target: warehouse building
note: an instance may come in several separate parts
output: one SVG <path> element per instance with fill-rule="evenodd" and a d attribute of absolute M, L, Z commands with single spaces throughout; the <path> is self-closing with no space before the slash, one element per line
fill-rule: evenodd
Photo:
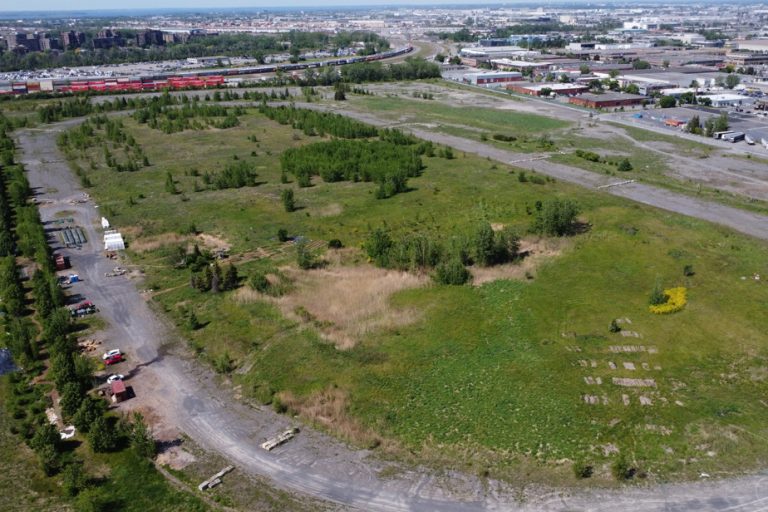
<path fill-rule="evenodd" d="M 611 93 L 599 94 L 585 93 L 580 95 L 569 98 L 569 103 L 587 108 L 598 109 L 622 107 L 629 106 L 638 106 L 648 99 L 645 96 L 625 93 Z"/>
<path fill-rule="evenodd" d="M 462 77 L 464 82 L 469 84 L 488 87 L 501 84 L 518 81 L 522 81 L 522 74 L 518 72 L 492 71 L 484 72 L 466 74 Z"/>

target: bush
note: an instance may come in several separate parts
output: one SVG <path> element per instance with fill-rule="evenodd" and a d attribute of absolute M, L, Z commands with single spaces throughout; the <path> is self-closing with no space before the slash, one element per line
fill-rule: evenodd
<path fill-rule="evenodd" d="M 594 467 L 592 465 L 582 462 L 576 461 L 573 465 L 573 469 L 575 477 L 579 479 L 584 479 L 589 478 L 593 475 L 594 471 Z"/>
<path fill-rule="evenodd" d="M 533 232 L 550 236 L 565 236 L 573 233 L 575 225 L 576 218 L 579 212 L 579 208 L 573 201 L 556 199 L 547 202 L 543 205 L 541 210 L 536 213 L 536 217 L 531 228 Z"/>
<path fill-rule="evenodd" d="M 633 167 L 630 162 L 627 158 L 624 158 L 618 165 L 617 170 L 621 172 L 629 172 L 633 170 Z"/>
<path fill-rule="evenodd" d="M 283 189 L 281 192 L 281 200 L 283 204 L 285 211 L 289 213 L 295 211 L 296 207 L 295 204 L 294 193 L 292 189 Z"/>
<path fill-rule="evenodd" d="M 665 299 L 663 303 L 657 304 L 651 304 L 649 308 L 652 313 L 659 314 L 667 314 L 677 312 L 683 309 L 687 302 L 687 290 L 683 287 L 678 287 L 664 290 L 663 293 Z"/>
<path fill-rule="evenodd" d="M 599 154 L 589 151 L 577 149 L 574 154 L 579 157 L 585 160 L 593 162 L 600 162 L 601 158 Z"/>
<path fill-rule="evenodd" d="M 289 240 L 289 238 L 287 230 L 283 228 L 279 228 L 281 229 L 278 229 L 277 234 L 278 241 L 283 242 L 285 242 Z"/>
<path fill-rule="evenodd" d="M 617 333 L 621 331 L 621 328 L 618 323 L 616 319 L 613 319 L 610 324 L 609 331 L 612 333 Z"/>
<path fill-rule="evenodd" d="M 75 461 L 65 467 L 62 473 L 62 486 L 64 491 L 67 496 L 73 497 L 79 494 L 83 490 L 85 489 L 87 482 L 87 476 L 80 461 Z"/>
<path fill-rule="evenodd" d="M 629 464 L 624 457 L 621 457 L 615 461 L 612 466 L 612 473 L 615 479 L 620 480 L 628 480 L 634 477 L 636 469 Z"/>
<path fill-rule="evenodd" d="M 267 293 L 270 287 L 270 283 L 266 276 L 263 272 L 257 272 L 251 276 L 249 283 L 253 289 L 262 293 Z"/>
<path fill-rule="evenodd" d="M 658 280 L 655 284 L 653 289 L 649 298 L 649 306 L 656 306 L 664 304 L 667 302 L 667 297 L 664 292 L 661 284 Z"/>
<path fill-rule="evenodd" d="M 339 249 L 343 247 L 343 246 L 342 242 L 338 239 L 330 239 L 328 243 L 328 247 L 332 249 Z"/>
<path fill-rule="evenodd" d="M 296 245 L 296 258 L 297 264 L 301 269 L 305 270 L 309 269 L 313 267 L 315 263 L 314 258 L 305 241 L 299 241 Z"/>
<path fill-rule="evenodd" d="M 683 275 L 686 277 L 691 277 L 695 275 L 695 272 L 692 265 L 685 265 L 683 271 Z"/>
<path fill-rule="evenodd" d="M 471 276 L 469 272 L 459 258 L 455 257 L 438 265 L 433 276 L 434 279 L 437 283 L 447 285 L 462 285 L 468 282 Z"/>

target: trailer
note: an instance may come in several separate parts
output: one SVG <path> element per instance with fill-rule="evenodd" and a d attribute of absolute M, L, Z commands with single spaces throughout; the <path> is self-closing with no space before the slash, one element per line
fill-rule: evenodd
<path fill-rule="evenodd" d="M 729 142 L 734 143 L 745 139 L 746 134 L 743 132 L 733 132 L 731 133 L 726 135 L 722 137 L 724 141 L 725 140 Z"/>
<path fill-rule="evenodd" d="M 733 131 L 722 131 L 718 132 L 714 132 L 713 137 L 713 138 L 718 139 L 724 139 L 726 135 L 733 133 L 735 132 Z"/>
<path fill-rule="evenodd" d="M 67 268 L 66 260 L 63 255 L 59 254 L 55 254 L 55 267 L 57 271 L 64 270 Z"/>

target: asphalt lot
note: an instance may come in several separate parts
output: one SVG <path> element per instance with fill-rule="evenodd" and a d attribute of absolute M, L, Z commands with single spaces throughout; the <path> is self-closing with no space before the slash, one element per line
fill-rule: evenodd
<path fill-rule="evenodd" d="M 482 482 L 473 475 L 446 474 L 436 475 L 429 471 L 402 468 L 402 472 L 386 479 L 379 476 L 380 471 L 392 464 L 376 460 L 369 451 L 353 449 L 330 437 L 304 427 L 296 439 L 269 454 L 259 447 L 260 442 L 293 425 L 292 419 L 236 401 L 230 388 L 191 357 L 164 318 L 155 313 L 137 288 L 142 284 L 124 276 L 108 278 L 103 275 L 117 265 L 102 256 L 99 207 L 84 196 L 55 143 L 57 132 L 80 121 L 72 120 L 38 129 L 23 130 L 17 134 L 20 156 L 41 202 L 40 214 L 45 223 L 64 212 L 86 230 L 89 241 L 81 250 L 61 249 L 84 280 L 71 288 L 96 303 L 109 326 L 100 336 L 105 340 L 105 348 L 121 348 L 129 359 L 115 370 L 126 375 L 137 396 L 119 407 L 147 409 L 155 433 L 169 439 L 185 433 L 204 448 L 219 453 L 245 472 L 270 478 L 276 486 L 361 510 L 402 511 L 469 511 L 492 510 L 529 511 L 726 511 L 753 512 L 768 510 L 768 478 L 766 474 L 720 481 L 607 491 L 583 491 L 574 494 L 557 490 L 517 490 L 495 482 Z M 611 193 L 739 228 L 768 240 L 768 218 L 648 187 L 636 185 L 606 189 Z M 458 137 L 413 130 L 414 134 L 507 163 L 521 156 Z M 543 161 L 530 161 L 527 166 L 560 179 L 591 187 L 611 182 L 607 177 Z M 344 112 L 370 122 L 377 121 L 372 115 Z"/>

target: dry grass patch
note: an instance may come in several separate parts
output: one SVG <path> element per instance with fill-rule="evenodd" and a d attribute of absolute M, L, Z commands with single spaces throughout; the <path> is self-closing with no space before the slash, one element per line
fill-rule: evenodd
<path fill-rule="evenodd" d="M 206 233 L 202 233 L 198 234 L 196 238 L 201 245 L 205 248 L 213 250 L 217 250 L 221 249 L 225 250 L 229 250 L 232 246 L 227 241 L 222 238 Z"/>
<path fill-rule="evenodd" d="M 242 303 L 264 300 L 273 301 L 286 317 L 298 322 L 311 324 L 318 329 L 323 337 L 334 343 L 337 348 L 343 350 L 353 348 L 365 334 L 379 329 L 403 326 L 419 320 L 420 314 L 414 309 L 393 309 L 390 304 L 391 296 L 400 291 L 425 286 L 430 282 L 428 276 L 376 268 L 367 264 L 357 266 L 334 266 L 306 271 L 288 267 L 279 269 L 291 282 L 291 292 L 278 298 L 270 297 L 246 287 L 242 288 L 235 293 L 233 299 Z"/>
<path fill-rule="evenodd" d="M 519 253 L 524 256 L 521 261 L 488 267 L 470 267 L 473 278 L 472 282 L 475 286 L 501 279 L 515 279 L 522 280 L 534 275 L 537 268 L 543 263 L 558 256 L 568 247 L 572 244 L 571 240 L 563 238 L 547 239 L 532 238 L 521 240 Z"/>
<path fill-rule="evenodd" d="M 384 440 L 376 433 L 364 426 L 357 420 L 348 414 L 348 396 L 346 392 L 338 388 L 329 388 L 304 398 L 295 397 L 291 392 L 282 392 L 277 395 L 280 403 L 286 407 L 288 411 L 294 412 L 302 417 L 305 421 L 333 432 L 342 438 L 355 444 L 370 447 L 378 447 Z"/>
<path fill-rule="evenodd" d="M 333 342 L 339 350 L 353 348 L 362 337 L 369 332 L 383 328 L 389 328 L 406 325 L 418 320 L 420 314 L 415 310 L 394 310 L 390 304 L 390 297 L 399 291 L 424 286 L 429 282 L 428 277 L 399 271 L 381 269 L 368 265 L 353 267 L 336 267 L 302 271 L 285 268 L 285 272 L 294 284 L 295 288 L 291 294 L 278 298 L 276 302 L 287 317 L 306 322 L 311 321 L 318 327 L 325 338 Z"/>
<path fill-rule="evenodd" d="M 152 251 L 168 245 L 176 244 L 180 244 L 188 241 L 190 237 L 176 233 L 165 233 L 163 234 L 142 238 L 135 236 L 128 236 L 130 243 L 130 249 L 137 253 L 142 253 Z M 122 233 L 127 236 L 125 230 L 121 230 Z"/>

